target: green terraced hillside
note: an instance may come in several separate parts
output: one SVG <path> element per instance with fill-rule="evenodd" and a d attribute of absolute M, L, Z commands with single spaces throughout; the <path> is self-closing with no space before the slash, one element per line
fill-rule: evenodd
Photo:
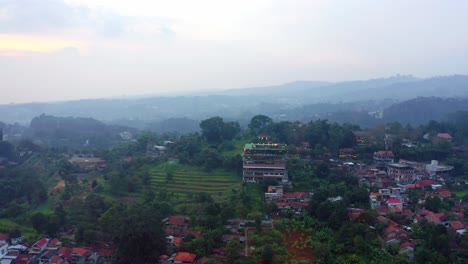
<path fill-rule="evenodd" d="M 151 170 L 152 179 L 151 184 L 155 190 L 165 189 L 170 193 L 177 194 L 177 198 L 183 198 L 187 196 L 204 192 L 211 195 L 215 195 L 219 196 L 224 194 L 234 188 L 236 189 L 240 186 L 241 178 L 232 173 L 220 171 L 210 172 L 204 172 L 196 168 L 178 167 L 180 166 L 163 167 L 159 166 Z M 168 173 L 172 173 L 172 177 L 168 177 Z"/>

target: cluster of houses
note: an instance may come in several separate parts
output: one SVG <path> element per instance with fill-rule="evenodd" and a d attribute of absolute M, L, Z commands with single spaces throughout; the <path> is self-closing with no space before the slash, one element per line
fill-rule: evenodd
<path fill-rule="evenodd" d="M 170 216 L 164 220 L 166 227 L 165 231 L 166 233 L 166 242 L 170 252 L 174 254 L 160 256 L 159 263 L 164 264 L 202 264 L 207 260 L 207 256 L 198 256 L 195 254 L 189 252 L 185 252 L 183 246 L 184 240 L 190 236 L 193 239 L 202 236 L 202 232 L 193 230 L 188 217 L 184 216 Z M 252 220 L 230 219 L 225 226 L 228 232 L 222 236 L 222 240 L 225 245 L 232 241 L 237 241 L 240 245 L 244 245 L 245 240 L 244 229 L 247 226 L 254 226 L 256 221 Z M 210 256 L 220 262 L 224 261 L 226 257 L 226 249 L 221 245 L 218 247 L 213 249 Z M 245 254 L 243 250 L 239 252 L 240 255 Z"/>
<path fill-rule="evenodd" d="M 0 254 L 1 264 L 76 264 L 80 263 L 95 264 L 102 260 L 110 262 L 112 255 L 112 250 L 103 248 L 94 248 L 72 247 L 74 248 L 63 247 L 61 241 L 57 239 L 42 238 L 30 246 L 26 244 L 21 244 L 22 237 L 10 239 L 8 235 L 0 233 Z"/>
<path fill-rule="evenodd" d="M 350 169 L 359 179 L 360 185 L 368 187 L 375 191 L 369 193 L 370 207 L 378 213 L 378 220 L 387 224 L 382 234 L 386 246 L 395 246 L 399 247 L 400 254 L 412 259 L 414 255 L 415 244 L 410 235 L 411 228 L 388 218 L 392 214 L 401 215 L 411 223 L 417 224 L 424 220 L 430 223 L 443 225 L 453 232 L 463 234 L 466 230 L 468 223 L 464 221 L 464 216 L 463 212 L 467 210 L 468 206 L 455 198 L 449 190 L 442 188 L 444 184 L 449 180 L 453 167 L 440 164 L 435 160 L 428 163 L 415 162 L 401 159 L 397 162 L 394 161 L 393 151 L 383 150 L 373 153 L 374 165 L 368 165 L 357 164 Z M 430 197 L 438 197 L 441 201 L 452 199 L 454 206 L 448 210 L 437 212 L 430 211 L 425 206 L 426 200 Z M 419 188 L 421 195 L 415 205 L 414 199 L 410 199 L 408 193 Z M 455 241 L 451 241 L 450 246 L 455 252 L 459 247 Z M 364 211 L 354 210 L 349 215 L 358 215 Z M 345 150 L 342 155 L 351 151 Z"/>
<path fill-rule="evenodd" d="M 279 185 L 280 186 L 268 186 L 268 192 L 264 193 L 265 201 L 274 202 L 278 210 L 277 215 L 281 212 L 285 213 L 289 212 L 293 212 L 295 214 L 301 214 L 305 210 L 309 203 L 312 194 L 308 192 L 283 192 L 283 186 Z"/>

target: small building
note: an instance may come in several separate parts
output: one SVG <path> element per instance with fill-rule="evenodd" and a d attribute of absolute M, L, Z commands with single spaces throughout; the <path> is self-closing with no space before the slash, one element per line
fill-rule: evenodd
<path fill-rule="evenodd" d="M 437 136 L 438 138 L 446 140 L 450 142 L 451 142 L 453 138 L 452 137 L 449 133 L 438 133 Z"/>
<path fill-rule="evenodd" d="M 48 239 L 46 238 L 42 238 L 42 239 L 36 242 L 30 249 L 30 253 L 33 254 L 40 254 L 47 248 L 48 244 Z"/>

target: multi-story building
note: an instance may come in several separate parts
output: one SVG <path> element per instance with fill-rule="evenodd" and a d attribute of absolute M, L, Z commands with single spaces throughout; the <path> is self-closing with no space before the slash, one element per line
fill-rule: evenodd
<path fill-rule="evenodd" d="M 288 175 L 286 167 L 287 161 L 287 153 L 285 144 L 271 143 L 252 143 L 244 145 L 243 162 L 243 180 L 247 182 L 252 182 L 256 183 L 268 179 L 276 180 L 282 182 L 288 182 Z"/>
<path fill-rule="evenodd" d="M 402 182 L 409 183 L 414 181 L 415 179 L 415 169 L 412 167 L 408 165 L 399 163 L 390 163 L 392 164 L 388 164 L 387 171 L 388 175 L 398 183 Z"/>
<path fill-rule="evenodd" d="M 385 167 L 389 164 L 394 163 L 394 155 L 392 151 L 384 150 L 380 150 L 382 151 L 378 151 L 373 154 L 373 158 L 374 162 L 377 167 Z"/>

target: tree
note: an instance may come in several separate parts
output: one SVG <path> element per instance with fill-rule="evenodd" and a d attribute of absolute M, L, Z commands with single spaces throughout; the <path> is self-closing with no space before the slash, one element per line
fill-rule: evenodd
<path fill-rule="evenodd" d="M 32 225 L 34 229 L 40 233 L 44 231 L 45 231 L 46 227 L 48 223 L 48 217 L 42 213 L 40 212 L 33 214 L 30 219 Z"/>
<path fill-rule="evenodd" d="M 240 126 L 238 122 L 229 122 L 225 123 L 221 117 L 217 116 L 204 120 L 200 123 L 200 127 L 202 131 L 202 135 L 208 143 L 213 144 L 220 144 L 224 140 L 232 140 L 240 131 Z"/>
<path fill-rule="evenodd" d="M 100 219 L 101 224 L 107 225 L 106 229 L 111 235 L 117 246 L 115 257 L 115 263 L 156 263 L 158 258 L 165 250 L 166 243 L 165 239 L 164 226 L 162 220 L 165 210 L 157 203 L 151 204 L 137 204 L 129 208 L 121 205 L 112 207 Z"/>
<path fill-rule="evenodd" d="M 200 123 L 200 127 L 202 131 L 202 136 L 210 143 L 219 143 L 221 142 L 223 137 L 224 125 L 225 125 L 222 118 L 218 116 L 219 117 L 215 117 L 204 120 Z"/>
<path fill-rule="evenodd" d="M 253 117 L 252 118 L 248 126 L 252 135 L 256 136 L 260 133 L 262 132 L 266 132 L 266 128 L 272 124 L 274 122 L 273 121 L 270 117 L 263 115 L 257 115 Z"/>

